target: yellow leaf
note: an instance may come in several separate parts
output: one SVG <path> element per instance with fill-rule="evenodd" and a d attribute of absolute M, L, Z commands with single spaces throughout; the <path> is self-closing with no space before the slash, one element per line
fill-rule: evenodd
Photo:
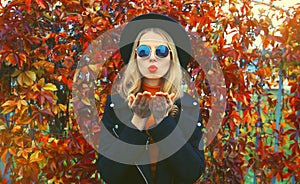
<path fill-rule="evenodd" d="M 58 106 L 54 106 L 52 110 L 52 112 L 55 114 L 53 115 L 57 115 L 59 107 Z"/>
<path fill-rule="evenodd" d="M 52 137 L 48 139 L 48 143 L 50 143 L 54 141 L 56 139 Z"/>
<path fill-rule="evenodd" d="M 19 83 L 22 87 L 24 84 L 28 86 L 33 85 L 33 81 L 37 80 L 36 79 L 36 74 L 34 72 L 30 71 L 26 71 L 21 73 L 20 73 L 17 78 L 18 83 Z"/>
<path fill-rule="evenodd" d="M 25 106 L 27 106 L 28 105 L 26 101 L 25 100 L 21 100 L 21 104 Z"/>
<path fill-rule="evenodd" d="M 0 131 L 6 129 L 7 129 L 6 125 L 0 125 Z"/>
<path fill-rule="evenodd" d="M 94 95 L 96 100 L 100 100 L 100 96 L 97 94 Z"/>
<path fill-rule="evenodd" d="M 9 107 L 5 107 L 1 112 L 3 114 L 7 114 L 15 110 L 15 107 L 13 106 L 7 106 Z"/>
<path fill-rule="evenodd" d="M 26 86 L 30 86 L 33 85 L 33 80 L 32 82 L 31 78 L 29 78 L 25 73 L 24 75 L 24 81 L 22 82 L 24 82 Z"/>
<path fill-rule="evenodd" d="M 43 86 L 44 91 L 45 90 L 52 91 L 57 91 L 58 90 L 56 86 L 55 85 L 51 83 L 47 83 L 47 84 Z"/>
<path fill-rule="evenodd" d="M 16 69 L 12 75 L 11 76 L 11 77 L 15 77 L 19 75 L 22 71 L 17 69 Z"/>
<path fill-rule="evenodd" d="M 37 80 L 36 79 L 36 75 L 35 72 L 31 71 L 25 71 L 25 74 L 33 81 Z"/>
<path fill-rule="evenodd" d="M 18 77 L 17 78 L 18 83 L 22 86 L 23 86 L 23 83 L 25 74 L 24 73 L 20 73 Z"/>
<path fill-rule="evenodd" d="M 46 157 L 42 154 L 39 155 L 40 161 L 39 159 L 38 163 L 42 168 L 46 166 L 47 165 L 47 161 Z"/>
<path fill-rule="evenodd" d="M 35 151 L 34 153 L 30 155 L 30 163 L 41 161 L 41 158 L 39 157 L 40 151 Z"/>
<path fill-rule="evenodd" d="M 39 129 L 40 130 L 45 131 L 49 129 L 49 127 L 47 123 L 39 123 L 37 124 Z"/>
<path fill-rule="evenodd" d="M 266 119 L 263 113 L 261 116 L 261 121 L 264 122 L 265 122 Z"/>
<path fill-rule="evenodd" d="M 17 120 L 18 124 L 29 124 L 32 120 L 32 118 L 30 117 L 26 117 L 24 118 L 20 118 Z"/>
<path fill-rule="evenodd" d="M 65 112 L 66 110 L 66 105 L 60 104 L 58 104 L 60 109 Z"/>
<path fill-rule="evenodd" d="M 15 125 L 11 131 L 13 133 L 14 133 L 18 132 L 22 130 L 21 126 L 17 125 L 16 127 Z"/>
<path fill-rule="evenodd" d="M 28 106 L 24 106 L 26 107 L 22 107 L 20 111 L 18 112 L 20 116 L 23 116 L 24 114 L 28 114 L 28 110 L 27 112 L 28 108 Z"/>
<path fill-rule="evenodd" d="M 37 84 L 44 85 L 45 81 L 44 77 L 43 79 L 42 77 L 38 82 L 39 83 Z"/>
<path fill-rule="evenodd" d="M 14 106 L 18 103 L 12 100 L 8 100 L 3 104 L 1 105 L 2 107 L 7 106 Z"/>
<path fill-rule="evenodd" d="M 21 108 L 21 104 L 22 106 L 21 101 L 18 101 L 17 104 L 17 109 L 20 110 Z"/>

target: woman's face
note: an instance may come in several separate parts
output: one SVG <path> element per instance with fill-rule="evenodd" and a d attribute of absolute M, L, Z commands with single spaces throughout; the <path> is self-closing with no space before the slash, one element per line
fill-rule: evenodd
<path fill-rule="evenodd" d="M 167 45 L 168 41 L 165 38 L 155 32 L 149 31 L 141 36 L 136 52 L 137 62 L 138 68 L 143 77 L 147 79 L 159 79 L 163 77 L 168 71 L 170 67 L 171 63 L 171 59 L 170 52 L 171 51 L 167 52 L 169 48 L 168 43 Z M 149 46 L 150 50 L 149 55 L 148 53 L 149 49 L 148 48 Z M 139 48 L 138 50 L 139 46 L 143 46 L 140 49 Z"/>

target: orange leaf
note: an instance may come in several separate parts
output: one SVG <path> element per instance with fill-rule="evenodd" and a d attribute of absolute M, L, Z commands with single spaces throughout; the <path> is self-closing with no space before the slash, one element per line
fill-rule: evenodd
<path fill-rule="evenodd" d="M 29 124 L 32 120 L 32 118 L 30 117 L 26 117 L 24 118 L 20 118 L 16 121 L 20 124 Z"/>
<path fill-rule="evenodd" d="M 60 104 L 58 104 L 60 109 L 64 112 L 66 112 L 66 105 Z"/>
<path fill-rule="evenodd" d="M 1 112 L 3 114 L 7 114 L 15 110 L 15 107 L 13 106 L 8 106 L 4 108 Z"/>
<path fill-rule="evenodd" d="M 16 127 L 15 125 L 11 131 L 13 133 L 14 133 L 18 132 L 22 130 L 21 126 L 17 125 Z"/>
<path fill-rule="evenodd" d="M 7 162 L 6 163 L 7 152 L 8 154 L 8 149 L 5 149 L 3 153 L 2 154 L 1 159 L 4 164 L 5 166 Z"/>
<path fill-rule="evenodd" d="M 9 150 L 10 154 L 14 155 L 15 157 L 16 153 L 16 148 L 14 147 L 10 147 Z"/>
<path fill-rule="evenodd" d="M 39 129 L 40 130 L 47 131 L 49 128 L 47 123 L 38 123 L 37 125 Z"/>
<path fill-rule="evenodd" d="M 47 7 L 47 5 L 45 1 L 41 0 L 35 0 L 38 5 L 43 9 L 46 9 Z"/>
<path fill-rule="evenodd" d="M 2 107 L 7 106 L 14 106 L 18 103 L 12 100 L 8 100 L 3 104 L 1 105 Z"/>

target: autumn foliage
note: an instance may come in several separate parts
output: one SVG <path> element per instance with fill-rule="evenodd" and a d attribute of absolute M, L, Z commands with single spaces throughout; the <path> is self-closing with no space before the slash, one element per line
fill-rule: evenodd
<path fill-rule="evenodd" d="M 222 125 L 215 139 L 205 148 L 206 170 L 199 183 L 241 183 L 247 182 L 271 183 L 272 178 L 278 181 L 299 182 L 300 174 L 299 124 L 300 118 L 300 31 L 300 5 L 284 9 L 268 4 L 256 14 L 252 8 L 260 3 L 241 0 L 201 1 L 122 1 L 94 0 L 90 1 L 66 0 L 13 0 L 6 4 L 0 4 L 0 156 L 3 168 L 0 166 L 0 181 L 12 183 L 45 183 L 49 182 L 60 183 L 99 183 L 102 179 L 95 166 L 96 151 L 87 143 L 75 119 L 71 93 L 74 75 L 77 65 L 85 50 L 89 48 L 92 42 L 107 30 L 122 25 L 135 16 L 149 12 L 156 12 L 166 14 L 177 20 L 189 30 L 202 37 L 207 47 L 222 68 L 226 82 L 227 94 L 227 104 Z M 98 75 L 98 88 L 95 92 L 95 97 L 99 105 L 99 112 L 103 114 L 103 104 L 117 73 L 124 65 L 118 52 L 109 57 Z M 194 78 L 201 98 L 201 110 L 205 124 L 208 120 L 211 107 L 209 85 L 200 66 L 191 62 L 188 71 Z M 92 61 L 86 65 L 86 72 L 95 70 L 96 65 Z M 84 108 L 91 105 L 88 100 L 83 100 L 80 105 Z M 282 23 L 275 25 L 274 20 Z M 93 131 L 100 131 L 98 126 Z M 282 87 L 284 81 L 288 84 Z"/>

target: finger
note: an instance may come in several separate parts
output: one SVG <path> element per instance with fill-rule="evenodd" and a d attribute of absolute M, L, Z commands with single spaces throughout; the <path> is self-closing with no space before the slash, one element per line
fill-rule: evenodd
<path fill-rule="evenodd" d="M 135 96 L 132 94 L 129 95 L 128 106 L 131 107 L 135 99 Z"/>
<path fill-rule="evenodd" d="M 176 94 L 172 93 L 171 94 L 167 96 L 167 102 L 170 106 L 171 104 L 172 106 L 173 102 L 175 95 Z"/>
<path fill-rule="evenodd" d="M 133 104 L 134 105 L 139 105 L 140 103 L 141 98 L 142 94 L 142 93 L 139 92 L 136 96 L 134 101 Z"/>
<path fill-rule="evenodd" d="M 135 97 L 132 93 L 129 97 L 131 104 L 135 99 Z"/>
<path fill-rule="evenodd" d="M 150 98 L 151 100 L 152 96 L 150 92 L 147 92 L 143 94 L 144 97 L 149 100 Z"/>
<path fill-rule="evenodd" d="M 147 108 L 149 108 L 149 104 L 150 98 L 146 97 L 145 98 L 144 107 Z"/>
<path fill-rule="evenodd" d="M 147 98 L 146 96 L 141 96 L 140 104 L 143 108 L 145 106 Z"/>
<path fill-rule="evenodd" d="M 165 92 L 160 95 L 160 96 L 166 99 L 166 103 L 170 103 L 169 100 L 170 102 L 169 95 L 167 92 Z"/>
<path fill-rule="evenodd" d="M 144 91 L 143 94 L 145 96 L 151 96 L 151 93 L 147 91 Z"/>
<path fill-rule="evenodd" d="M 175 93 L 171 93 L 169 96 L 172 101 L 173 101 L 175 97 Z"/>
<path fill-rule="evenodd" d="M 163 92 L 159 91 L 160 92 L 156 92 L 155 95 L 156 96 L 162 96 L 163 94 Z"/>
<path fill-rule="evenodd" d="M 140 104 L 144 106 L 148 106 L 149 100 L 151 97 L 151 93 L 147 91 L 144 91 L 142 94 L 141 98 L 142 100 Z"/>

